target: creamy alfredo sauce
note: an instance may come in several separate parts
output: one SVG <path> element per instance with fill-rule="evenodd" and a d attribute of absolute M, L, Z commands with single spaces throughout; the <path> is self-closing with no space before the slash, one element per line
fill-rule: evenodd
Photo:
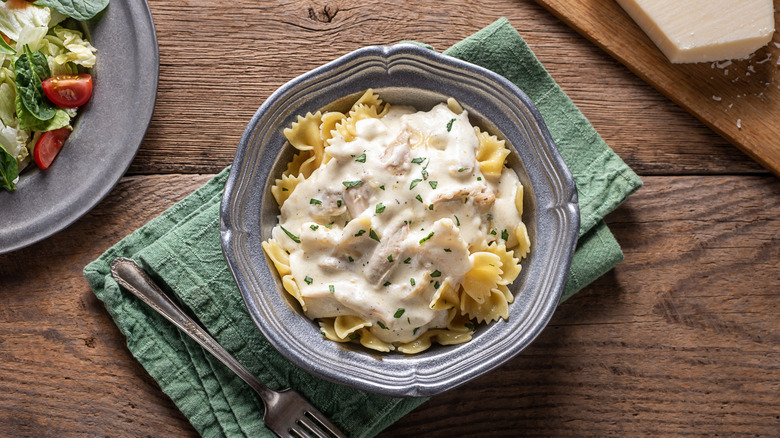
<path fill-rule="evenodd" d="M 473 265 L 468 251 L 494 240 L 506 241 L 508 248 L 516 244 L 513 230 L 522 221 L 514 203 L 519 183 L 517 175 L 510 169 L 504 169 L 500 178 L 492 181 L 482 175 L 475 157 L 479 142 L 465 110 L 457 115 L 444 103 L 427 112 L 416 112 L 413 108 L 394 106 L 383 118 L 362 120 L 356 123 L 357 137 L 348 143 L 339 135 L 325 151 L 333 158 L 297 186 L 281 208 L 280 224 L 273 229 L 273 236 L 290 254 L 290 268 L 306 304 L 308 317 L 315 318 L 356 315 L 372 323 L 371 333 L 387 343 L 410 342 L 429 329 L 446 327 L 447 310 L 434 311 L 430 307 L 432 297 L 446 279 L 456 286 Z M 284 230 L 298 238 L 299 244 Z"/>

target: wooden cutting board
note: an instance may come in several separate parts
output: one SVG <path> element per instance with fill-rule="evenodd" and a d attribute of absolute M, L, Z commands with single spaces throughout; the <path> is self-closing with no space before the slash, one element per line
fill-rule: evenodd
<path fill-rule="evenodd" d="M 614 0 L 535 0 L 541 5 L 622 63 L 639 76 L 776 175 L 780 177 L 780 33 L 776 33 L 769 45 L 759 50 L 749 59 L 730 62 L 690 64 L 672 64 Z M 775 0 L 775 11 L 780 10 L 780 0 Z M 776 11 L 776 23 L 780 22 Z"/>

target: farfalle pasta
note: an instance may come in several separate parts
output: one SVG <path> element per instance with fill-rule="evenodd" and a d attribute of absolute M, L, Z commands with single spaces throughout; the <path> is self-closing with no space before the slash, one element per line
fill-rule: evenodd
<path fill-rule="evenodd" d="M 499 138 L 470 125 L 467 112 L 452 98 L 428 111 L 388 104 L 369 89 L 345 112 L 317 112 L 301 116 L 283 133 L 297 152 L 271 190 L 280 208 L 279 223 L 262 246 L 279 274 L 284 289 L 299 302 L 306 316 L 318 321 L 323 337 L 338 342 L 354 342 L 373 350 L 411 354 L 423 351 L 433 344 L 451 345 L 470 341 L 477 325 L 509 318 L 509 305 L 515 300 L 508 286 L 521 274 L 521 262 L 530 252 L 530 240 L 522 219 L 523 187 L 516 173 L 504 164 L 510 152 Z"/>

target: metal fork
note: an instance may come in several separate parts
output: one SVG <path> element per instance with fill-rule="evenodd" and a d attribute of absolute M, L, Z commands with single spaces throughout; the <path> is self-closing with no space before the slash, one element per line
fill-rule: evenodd
<path fill-rule="evenodd" d="M 301 395 L 292 389 L 277 391 L 271 390 L 262 383 L 235 359 L 202 328 L 179 308 L 154 282 L 135 261 L 125 258 L 115 258 L 111 264 L 111 272 L 116 281 L 182 330 L 233 371 L 258 393 L 266 405 L 263 420 L 268 427 L 281 437 L 296 437 L 305 438 L 311 436 L 319 438 L 332 437 L 347 437 Z"/>

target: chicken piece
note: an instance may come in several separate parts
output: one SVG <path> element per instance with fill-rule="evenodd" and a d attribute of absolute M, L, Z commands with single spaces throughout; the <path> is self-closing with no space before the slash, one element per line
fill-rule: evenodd
<path fill-rule="evenodd" d="M 369 206 L 369 202 L 372 194 L 370 186 L 367 184 L 362 184 L 358 186 L 346 189 L 345 188 L 343 196 L 347 210 L 349 211 L 351 217 L 355 218 L 361 215 Z"/>
<path fill-rule="evenodd" d="M 389 144 L 385 152 L 380 159 L 383 165 L 388 168 L 388 171 L 396 175 L 402 175 L 408 172 L 410 164 L 410 141 L 412 134 L 408 128 L 401 131 L 397 138 Z"/>
<path fill-rule="evenodd" d="M 371 225 L 371 221 L 369 217 L 364 216 L 355 219 L 349 222 L 340 233 L 340 237 L 333 240 L 330 253 L 330 258 L 343 261 L 352 259 L 353 262 L 363 257 L 363 253 L 370 250 L 372 240 L 368 240 L 369 246 L 366 245 Z M 338 268 L 346 266 L 342 264 L 334 265 L 334 260 L 329 260 L 320 266 Z"/>
<path fill-rule="evenodd" d="M 492 207 L 496 200 L 495 195 L 484 183 L 476 183 L 456 189 L 451 189 L 438 192 L 433 197 L 429 203 L 434 205 L 439 203 L 453 200 L 466 198 L 471 199 L 475 206 L 482 211 L 487 211 Z"/>
<path fill-rule="evenodd" d="M 368 281 L 374 284 L 378 284 L 382 282 L 396 262 L 401 259 L 402 243 L 409 233 L 409 226 L 398 221 L 396 227 L 390 228 L 381 238 L 365 268 L 365 274 Z M 388 258 L 392 255 L 392 261 Z"/>
<path fill-rule="evenodd" d="M 318 262 L 318 266 L 324 269 L 332 270 L 337 271 L 342 271 L 347 269 L 346 263 L 340 257 L 330 256 L 326 256 L 321 258 Z"/>
<path fill-rule="evenodd" d="M 328 188 L 320 192 L 316 195 L 322 203 L 320 204 L 309 204 L 310 209 L 312 216 L 320 221 L 328 222 L 332 218 L 343 215 L 348 210 L 341 201 L 343 196 L 342 190 L 329 187 Z"/>

